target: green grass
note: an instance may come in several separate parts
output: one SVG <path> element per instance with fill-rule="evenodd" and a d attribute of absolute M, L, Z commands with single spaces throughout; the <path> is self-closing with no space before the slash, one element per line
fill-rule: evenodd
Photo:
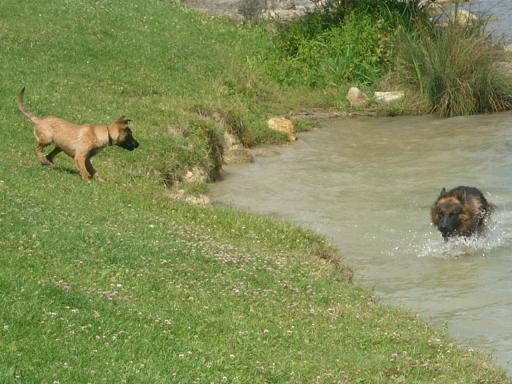
<path fill-rule="evenodd" d="M 200 110 L 214 110 L 245 117 L 243 125 L 255 143 L 281 141 L 262 126 L 266 114 L 325 99 L 321 92 L 302 94 L 300 88 L 281 88 L 260 74 L 254 59 L 270 45 L 267 32 L 259 28 L 242 28 L 156 0 L 108 1 L 80 1 L 24 2 L 9 0 L 0 3 L 0 68 L 2 72 L 0 131 L 2 136 L 0 162 L 0 383 L 311 383 L 510 383 L 479 354 L 454 347 L 445 335 L 406 313 L 376 304 L 365 290 L 346 282 L 344 265 L 332 262 L 335 252 L 320 236 L 281 221 L 223 208 L 190 206 L 170 199 L 161 175 L 167 169 L 179 171 L 208 159 L 207 132 L 215 128 L 213 120 L 196 112 Z M 21 86 L 27 85 L 27 108 L 38 115 L 55 114 L 74 121 L 107 122 L 124 113 L 134 120 L 133 130 L 142 147 L 131 153 L 118 148 L 107 148 L 93 159 L 105 182 L 82 183 L 69 159 L 60 154 L 53 168 L 38 165 L 30 125 L 16 109 L 14 99 Z M 169 126 L 179 126 L 184 136 L 169 135 Z"/>

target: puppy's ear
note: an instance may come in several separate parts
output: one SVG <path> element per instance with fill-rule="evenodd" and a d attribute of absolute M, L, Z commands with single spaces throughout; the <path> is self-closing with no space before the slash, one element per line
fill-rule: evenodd
<path fill-rule="evenodd" d="M 119 117 L 116 122 L 116 123 L 123 124 L 127 124 L 133 120 L 127 119 L 124 115 L 120 117 Z"/>
<path fill-rule="evenodd" d="M 443 186 L 443 189 L 441 191 L 439 196 L 440 198 L 445 196 L 447 193 L 445 186 L 444 188 Z"/>

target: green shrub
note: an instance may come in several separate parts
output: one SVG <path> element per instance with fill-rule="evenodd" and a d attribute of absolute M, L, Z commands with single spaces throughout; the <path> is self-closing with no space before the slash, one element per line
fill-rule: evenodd
<path fill-rule="evenodd" d="M 380 71 L 381 58 L 379 45 L 380 37 L 379 28 L 380 24 L 374 25 L 368 15 L 358 15 L 354 13 L 349 16 L 343 25 L 326 30 L 312 39 L 300 39 L 298 35 L 294 35 L 291 40 L 287 40 L 283 49 L 287 54 L 281 57 L 278 66 L 279 81 L 290 84 L 302 84 L 310 86 L 338 85 L 346 81 L 356 81 L 362 83 L 373 83 Z M 293 56 L 288 54 L 293 52 Z"/>
<path fill-rule="evenodd" d="M 438 18 L 414 34 L 402 33 L 403 44 L 400 53 L 400 67 L 404 78 L 420 90 L 430 106 L 431 110 L 445 116 L 467 115 L 476 113 L 501 111 L 512 108 L 511 90 L 512 84 L 496 68 L 495 63 L 500 52 L 485 31 L 486 22 L 482 18 L 466 22 L 456 21 L 459 10 L 456 6 L 454 16 Z"/>
<path fill-rule="evenodd" d="M 350 0 L 329 0 L 321 7 L 316 8 L 301 18 L 279 26 L 275 41 L 278 53 L 271 63 L 271 74 L 285 84 L 316 86 L 337 85 L 350 81 L 365 84 L 373 84 L 388 65 L 392 45 L 399 26 L 407 30 L 411 29 L 418 15 L 423 15 L 417 1 L 402 2 L 394 0 L 377 1 L 373 0 L 354 1 Z"/>

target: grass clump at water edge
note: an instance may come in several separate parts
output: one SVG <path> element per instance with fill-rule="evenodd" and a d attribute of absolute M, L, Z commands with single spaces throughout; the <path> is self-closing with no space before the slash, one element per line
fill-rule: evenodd
<path fill-rule="evenodd" d="M 496 63 L 503 59 L 503 53 L 493 38 L 486 33 L 486 19 L 482 16 L 473 15 L 464 19 L 460 15 L 467 15 L 456 5 L 454 10 L 420 26 L 415 33 L 402 33 L 402 46 L 400 52 L 400 70 L 419 91 L 427 101 L 432 111 L 447 117 L 508 110 L 512 108 L 512 78 L 499 69 Z"/>

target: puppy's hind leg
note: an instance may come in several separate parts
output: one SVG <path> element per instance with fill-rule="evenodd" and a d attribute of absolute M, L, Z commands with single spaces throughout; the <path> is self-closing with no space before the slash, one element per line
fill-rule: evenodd
<path fill-rule="evenodd" d="M 53 142 L 51 134 L 49 134 L 46 128 L 37 124 L 34 128 L 33 134 L 37 141 L 37 146 L 35 151 L 37 156 L 39 160 L 42 165 L 51 165 L 51 161 L 47 159 L 44 153 L 44 149 L 48 146 Z"/>
<path fill-rule="evenodd" d="M 44 149 L 49 145 L 49 143 L 45 143 L 39 142 L 37 147 L 35 151 L 37 156 L 38 157 L 41 164 L 44 165 L 52 165 L 52 162 L 48 160 L 44 153 Z"/>

